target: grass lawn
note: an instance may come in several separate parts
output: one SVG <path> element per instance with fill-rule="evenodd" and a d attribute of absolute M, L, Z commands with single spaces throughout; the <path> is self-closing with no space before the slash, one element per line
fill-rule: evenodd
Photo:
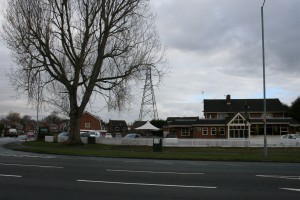
<path fill-rule="evenodd" d="M 153 152 L 153 148 L 150 146 L 133 146 L 113 145 L 91 144 L 80 146 L 67 146 L 61 143 L 50 143 L 31 141 L 33 142 L 24 142 L 23 145 L 9 147 L 17 150 L 51 154 L 70 155 L 93 156 L 109 157 L 130 158 L 153 159 L 169 159 L 192 160 L 209 160 L 232 161 L 262 161 L 285 162 L 300 162 L 300 148 L 268 148 L 268 156 L 265 160 L 263 153 L 263 148 L 233 148 L 211 147 L 200 148 L 176 147 L 163 147 L 162 152 Z"/>

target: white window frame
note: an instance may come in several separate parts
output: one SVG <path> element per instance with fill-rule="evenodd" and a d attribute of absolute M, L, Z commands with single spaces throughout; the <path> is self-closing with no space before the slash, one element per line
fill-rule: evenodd
<path fill-rule="evenodd" d="M 221 135 L 225 135 L 225 128 L 224 127 L 220 127 L 219 130 L 219 134 Z"/>
<path fill-rule="evenodd" d="M 207 127 L 203 127 L 202 130 L 202 135 L 208 135 L 208 128 Z"/>
<path fill-rule="evenodd" d="M 190 136 L 190 128 L 181 128 L 181 136 Z"/>
<path fill-rule="evenodd" d="M 210 131 L 211 135 L 216 135 L 217 134 L 217 130 L 214 126 L 213 129 L 212 127 Z"/>
<path fill-rule="evenodd" d="M 280 135 L 283 135 L 288 134 L 288 127 L 286 126 L 280 126 Z"/>
<path fill-rule="evenodd" d="M 91 126 L 91 124 L 89 123 L 85 123 L 85 128 L 90 128 Z"/>

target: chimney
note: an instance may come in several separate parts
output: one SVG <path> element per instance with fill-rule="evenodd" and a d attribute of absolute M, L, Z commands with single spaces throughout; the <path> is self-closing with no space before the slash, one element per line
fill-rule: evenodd
<path fill-rule="evenodd" d="M 231 95 L 227 94 L 229 95 L 226 95 L 226 103 L 227 105 L 231 105 Z"/>

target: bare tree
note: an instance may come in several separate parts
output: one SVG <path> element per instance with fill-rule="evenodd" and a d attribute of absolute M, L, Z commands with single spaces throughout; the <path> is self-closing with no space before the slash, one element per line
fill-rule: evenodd
<path fill-rule="evenodd" d="M 149 4 L 147 0 L 8 0 L 8 6 L 4 16 L 5 20 L 2 35 L 13 54 L 15 61 L 19 66 L 11 77 L 14 87 L 20 91 L 27 91 L 29 100 L 33 102 L 41 94 L 41 101 L 49 103 L 67 111 L 70 118 L 70 134 L 68 144 L 82 144 L 79 132 L 81 116 L 92 95 L 97 94 L 102 96 L 106 101 L 109 108 L 118 109 L 122 108 L 130 93 L 129 86 L 141 76 L 149 65 L 161 78 L 163 68 L 158 67 L 163 61 L 163 54 L 159 38 L 154 25 L 154 18 L 149 9 Z"/>
<path fill-rule="evenodd" d="M 52 113 L 43 119 L 43 121 L 47 122 L 48 123 L 53 123 L 57 125 L 63 123 L 63 119 L 59 117 L 57 112 L 52 112 Z"/>
<path fill-rule="evenodd" d="M 21 117 L 20 113 L 12 112 L 13 111 L 9 112 L 9 113 L 6 117 L 7 120 L 11 122 L 15 122 L 20 123 L 21 119 Z"/>

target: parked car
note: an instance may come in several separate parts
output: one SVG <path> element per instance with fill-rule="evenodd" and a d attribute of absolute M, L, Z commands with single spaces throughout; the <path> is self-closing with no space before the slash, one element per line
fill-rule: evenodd
<path fill-rule="evenodd" d="M 80 132 L 80 137 L 90 137 L 90 134 L 87 132 Z"/>
<path fill-rule="evenodd" d="M 14 137 L 18 137 L 19 133 L 18 135 L 18 130 L 13 128 L 12 128 L 8 129 L 8 130 L 4 132 L 4 136 L 7 137 L 5 136 Z"/>
<path fill-rule="evenodd" d="M 58 142 L 63 142 L 67 140 L 69 135 L 69 133 L 67 132 L 63 132 L 59 134 L 58 135 Z"/>
<path fill-rule="evenodd" d="M 174 133 L 170 133 L 168 134 L 167 134 L 164 140 L 166 144 L 177 144 L 178 143 L 178 139 L 176 134 Z"/>
<path fill-rule="evenodd" d="M 177 135 L 174 133 L 170 133 L 166 135 L 166 138 L 177 138 Z"/>
<path fill-rule="evenodd" d="M 32 132 L 29 132 L 26 134 L 28 138 L 34 138 L 35 136 L 36 135 Z"/>
<path fill-rule="evenodd" d="M 110 133 L 106 133 L 105 136 L 105 138 L 112 138 L 112 134 Z"/>
<path fill-rule="evenodd" d="M 101 137 L 101 133 L 99 131 L 95 130 L 93 130 L 81 129 L 80 132 L 80 134 L 84 134 L 84 137 L 88 137 L 87 136 L 86 134 L 83 133 L 87 133 L 91 136 L 89 137 Z"/>
<path fill-rule="evenodd" d="M 130 133 L 128 134 L 124 137 L 122 138 L 125 139 L 134 139 L 143 137 L 139 134 L 134 133 Z"/>
<path fill-rule="evenodd" d="M 101 136 L 100 132 L 96 131 L 91 131 L 87 132 L 89 135 L 89 137 L 100 137 Z"/>
<path fill-rule="evenodd" d="M 285 146 L 300 146 L 300 135 L 298 134 L 288 134 L 281 136 L 280 143 L 281 144 Z"/>

